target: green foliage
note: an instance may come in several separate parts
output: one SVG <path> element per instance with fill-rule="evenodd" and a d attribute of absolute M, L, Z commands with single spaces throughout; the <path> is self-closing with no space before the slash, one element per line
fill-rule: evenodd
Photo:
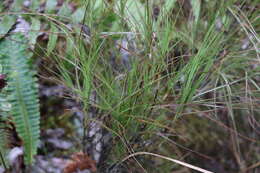
<path fill-rule="evenodd" d="M 45 8 L 47 13 L 50 13 L 54 11 L 56 7 L 57 3 L 57 0 L 47 0 L 46 3 L 46 7 Z"/>
<path fill-rule="evenodd" d="M 56 32 L 58 31 L 58 28 L 54 25 L 56 24 L 51 24 L 51 28 L 50 30 L 51 34 L 49 36 L 49 40 L 47 46 L 47 55 L 49 55 L 54 49 L 55 48 L 58 36 Z"/>
<path fill-rule="evenodd" d="M 39 143 L 39 137 L 40 131 L 39 122 L 40 118 L 39 109 L 39 103 L 38 96 L 37 81 L 35 77 L 35 73 L 32 69 L 29 63 L 29 58 L 31 57 L 31 53 L 28 50 L 27 42 L 25 37 L 19 33 L 16 33 L 5 39 L 0 42 L 0 62 L 3 67 L 3 73 L 7 75 L 7 81 L 8 85 L 3 89 L 3 93 L 11 106 L 9 113 L 19 135 L 23 141 L 24 146 L 25 160 L 26 164 L 32 164 L 34 158 L 33 158 L 37 151 L 37 147 Z"/>
<path fill-rule="evenodd" d="M 6 159 L 7 152 L 8 150 L 7 151 L 8 147 L 7 144 L 8 138 L 8 134 L 5 129 L 6 128 L 4 124 L 1 121 L 0 124 L 0 141 L 1 139 L 0 148 L 0 165 L 2 165 L 6 168 L 8 167 L 8 163 Z"/>
<path fill-rule="evenodd" d="M 0 38 L 2 38 L 5 34 L 9 33 L 8 32 L 12 27 L 15 23 L 16 21 L 16 17 L 14 16 L 5 15 L 0 21 Z"/>
<path fill-rule="evenodd" d="M 124 10 L 125 12 L 124 11 L 125 16 L 127 19 L 126 21 L 128 25 L 131 29 L 131 30 L 135 30 L 140 32 L 141 31 L 139 30 L 144 28 L 140 28 L 140 25 L 144 22 L 145 18 L 145 8 L 143 4 L 138 1 L 126 1 L 126 3 L 124 5 L 124 9 L 118 9 L 120 10 Z M 116 5 L 119 6 L 119 5 L 120 4 Z M 142 33 L 143 30 L 141 30 Z"/>
<path fill-rule="evenodd" d="M 259 59 L 258 42 L 260 38 L 254 29 L 259 25 L 256 21 L 258 14 L 254 8 L 257 1 L 251 3 L 238 1 L 209 1 L 193 0 L 180 2 L 175 0 L 155 1 L 144 0 L 92 1 L 75 0 L 79 6 L 74 10 L 67 1 L 57 7 L 57 0 L 45 0 L 46 4 L 45 12 L 54 14 L 57 8 L 58 15 L 41 15 L 41 21 L 45 16 L 50 27 L 44 25 L 43 29 L 49 28 L 46 55 L 56 61 L 55 74 L 73 93 L 73 97 L 82 104 L 85 115 L 82 125 L 87 128 L 89 108 L 93 107 L 98 110 L 98 116 L 108 117 L 103 123 L 117 136 L 123 141 L 114 140 L 112 159 L 117 159 L 126 154 L 139 150 L 155 151 L 166 155 L 174 153 L 180 157 L 191 151 L 205 147 L 208 154 L 215 152 L 215 147 L 222 147 L 226 143 L 225 138 L 232 136 L 232 144 L 236 157 L 249 165 L 254 165 L 255 155 L 251 161 L 246 161 L 246 153 L 243 157 L 237 154 L 244 153 L 243 148 L 244 142 L 239 139 L 240 133 L 255 138 L 252 134 L 245 131 L 249 125 L 245 123 L 244 118 L 257 119 L 253 112 L 259 112 L 256 108 L 260 87 L 258 83 L 259 67 L 255 67 Z M 33 75 L 29 75 L 30 81 L 26 77 L 32 69 L 21 62 L 24 58 L 13 58 L 22 46 L 18 48 L 11 47 L 17 51 L 1 53 L 2 61 L 7 64 L 19 62 L 16 72 L 8 66 L 3 66 L 6 74 L 8 70 L 8 87 L 5 92 L 17 94 L 12 97 L 8 97 L 7 103 L 11 104 L 14 121 L 23 121 L 28 131 L 22 130 L 18 131 L 22 139 L 29 141 L 33 138 L 38 138 L 38 129 L 32 130 L 38 125 L 38 114 L 31 110 L 38 106 L 35 88 L 35 82 Z M 29 38 L 32 44 L 36 43 L 37 34 L 40 27 L 40 21 L 30 14 L 32 26 Z M 145 165 L 155 172 L 166 172 L 174 171 L 177 167 L 171 165 L 157 164 L 155 160 L 156 168 L 149 164 Z M 5 18 L 7 26 L 0 32 L 4 35 L 8 32 L 15 20 L 11 18 Z M 221 123 L 223 116 L 232 130 L 225 131 L 214 123 Z M 13 107 L 18 105 L 23 108 L 21 110 L 29 109 L 18 119 Z M 78 23 L 84 23 L 91 33 L 88 38 Z M 24 48 L 18 55 L 23 57 L 30 56 Z M 20 41 L 19 45 L 24 45 L 24 38 L 9 37 Z M 30 6 L 31 10 L 37 10 L 37 1 Z M 192 140 L 193 144 L 187 140 L 181 140 L 182 136 Z M 19 104 L 15 104 L 13 98 L 19 98 Z M 5 140 L 6 135 L 3 131 L 0 137 Z M 243 118 L 238 117 L 243 107 Z M 179 149 L 175 146 L 188 149 L 188 152 Z M 36 144 L 25 143 L 28 153 L 28 146 Z M 26 133 L 30 137 L 24 137 L 20 133 Z M 29 151 L 31 157 L 36 151 Z M 21 0 L 16 0 L 14 4 L 19 4 Z M 168 140 L 161 140 L 158 136 L 163 137 Z M 240 2 L 244 5 L 235 7 Z M 211 118 L 213 123 L 209 122 L 207 118 Z M 13 61 L 6 56 L 12 56 Z M 250 114 L 251 118 L 245 117 Z M 28 88 L 31 83 L 30 92 Z M 201 150 L 196 153 L 205 151 Z"/>
<path fill-rule="evenodd" d="M 72 21 L 75 23 L 81 23 L 82 22 L 84 17 L 85 9 L 86 8 L 83 7 L 79 8 L 73 13 L 71 17 L 72 17 Z"/>
<path fill-rule="evenodd" d="M 8 141 L 9 143 L 8 137 L 9 135 L 7 131 L 7 123 L 6 125 L 7 119 L 6 120 L 7 114 L 7 112 L 10 111 L 10 105 L 7 101 L 3 94 L 1 92 L 0 97 L 0 142 L 0 164 L 4 165 L 5 168 L 8 167 L 8 163 L 6 159 L 6 156 L 8 152 Z"/>
<path fill-rule="evenodd" d="M 36 11 L 39 7 L 41 3 L 41 1 L 37 0 L 32 0 L 30 4 L 30 9 L 33 9 L 31 10 Z"/>
<path fill-rule="evenodd" d="M 183 75 L 185 81 L 182 90 L 180 101 L 180 105 L 182 105 L 183 105 L 191 100 L 192 96 L 194 95 L 196 91 L 202 84 L 206 78 L 207 74 L 209 70 L 212 66 L 215 59 L 215 58 L 221 49 L 221 33 L 216 33 L 214 30 L 214 24 L 211 26 L 206 34 L 201 46 L 200 47 L 197 54 L 187 63 L 180 74 Z M 180 111 L 182 108 L 182 106 L 180 106 Z"/>
<path fill-rule="evenodd" d="M 22 9 L 24 1 L 25 0 L 15 0 L 12 5 L 11 10 L 11 11 L 18 12 Z"/>
<path fill-rule="evenodd" d="M 64 17 L 70 17 L 71 13 L 71 9 L 69 8 L 69 4 L 66 2 L 64 2 L 58 13 L 59 16 Z"/>
<path fill-rule="evenodd" d="M 32 17 L 31 20 L 31 25 L 29 35 L 29 40 L 31 45 L 35 45 L 36 43 L 36 42 L 39 32 L 41 24 L 40 20 L 34 17 Z"/>
<path fill-rule="evenodd" d="M 193 10 L 193 14 L 195 18 L 194 21 L 195 19 L 195 23 L 196 25 L 199 19 L 201 6 L 201 0 L 191 0 L 192 10 Z"/>

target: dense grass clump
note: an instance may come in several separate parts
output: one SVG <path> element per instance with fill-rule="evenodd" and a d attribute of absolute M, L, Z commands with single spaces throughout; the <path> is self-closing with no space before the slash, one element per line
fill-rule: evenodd
<path fill-rule="evenodd" d="M 88 142 L 86 138 L 91 126 L 95 123 L 112 135 L 110 148 L 104 160 L 97 165 L 101 172 L 108 168 L 123 167 L 134 172 L 172 172 L 177 171 L 190 172 L 190 168 L 202 172 L 207 170 L 215 172 L 256 172 L 259 165 L 259 139 L 259 110 L 260 82 L 259 27 L 257 5 L 257 0 L 248 1 L 240 0 L 235 1 L 166 0 L 162 1 L 150 0 L 120 0 L 116 1 L 100 0 L 73 0 L 63 4 L 57 12 L 49 6 L 44 13 L 22 13 L 25 17 L 40 18 L 44 29 L 48 31 L 48 41 L 38 41 L 35 51 L 36 59 L 42 58 L 43 63 L 50 64 L 43 69 L 39 68 L 41 78 L 44 82 L 44 77 L 52 77 L 52 82 L 62 84 L 69 92 L 67 99 L 77 100 L 83 113 L 81 135 L 78 144 L 78 149 L 84 150 Z M 44 126 L 48 126 L 46 122 L 42 122 Z"/>

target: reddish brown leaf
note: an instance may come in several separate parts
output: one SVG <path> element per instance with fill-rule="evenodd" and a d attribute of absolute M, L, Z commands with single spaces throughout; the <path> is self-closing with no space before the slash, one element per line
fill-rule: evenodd
<path fill-rule="evenodd" d="M 78 170 L 83 170 L 88 169 L 92 171 L 92 172 L 96 172 L 97 170 L 95 161 L 93 160 L 87 155 L 81 152 L 80 152 L 73 154 L 71 157 L 72 160 L 67 163 L 64 169 L 64 173 L 73 173 L 77 171 Z"/>

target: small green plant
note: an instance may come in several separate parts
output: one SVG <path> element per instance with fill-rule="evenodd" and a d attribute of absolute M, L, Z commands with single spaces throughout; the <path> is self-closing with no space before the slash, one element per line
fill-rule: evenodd
<path fill-rule="evenodd" d="M 25 159 L 25 164 L 32 164 L 36 153 L 39 142 L 40 128 L 39 126 L 40 120 L 37 80 L 35 76 L 36 73 L 32 70 L 32 66 L 30 63 L 30 58 L 32 55 L 28 49 L 28 43 L 26 37 L 19 33 L 12 33 L 12 35 L 2 39 L 0 43 L 0 63 L 2 67 L 2 71 L 1 73 L 6 75 L 6 85 L 1 91 L 1 98 L 0 131 L 0 141 L 1 139 L 0 149 L 1 161 L 4 162 L 5 149 L 8 142 L 8 135 L 5 130 L 6 126 L 4 123 L 6 118 L 14 124 L 17 132 L 23 143 Z M 7 110 L 2 108 L 7 104 L 11 107 Z"/>

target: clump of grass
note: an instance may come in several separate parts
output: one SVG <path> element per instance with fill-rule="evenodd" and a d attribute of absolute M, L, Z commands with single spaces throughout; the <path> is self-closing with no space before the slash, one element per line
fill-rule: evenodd
<path fill-rule="evenodd" d="M 250 124 L 255 127 L 259 112 L 257 108 L 259 95 L 259 67 L 255 65 L 259 63 L 259 37 L 255 29 L 258 25 L 256 21 L 255 1 L 248 3 L 241 1 L 235 3 L 230 1 L 208 1 L 203 2 L 194 0 L 181 3 L 173 0 L 168 0 L 163 3 L 147 0 L 143 2 L 126 0 L 119 1 L 89 1 L 83 2 L 85 13 L 82 23 L 89 27 L 91 35 L 86 35 L 83 30 L 76 27 L 70 31 L 62 22 L 50 21 L 53 28 L 58 28 L 65 36 L 66 48 L 57 49 L 57 54 L 53 53 L 59 70 L 58 78 L 76 94 L 78 100 L 82 103 L 85 114 L 84 127 L 87 128 L 89 107 L 94 107 L 99 110 L 100 117 L 109 117 L 105 123 L 120 140 L 116 140 L 110 158 L 113 162 L 135 151 L 152 151 L 180 159 L 187 160 L 195 164 L 204 164 L 210 161 L 194 161 L 203 154 L 222 165 L 223 170 L 242 171 L 248 169 L 257 162 L 257 156 L 254 152 L 255 148 L 245 152 L 244 147 L 257 145 L 257 132 L 250 129 Z M 148 164 L 145 158 L 137 157 L 139 163 L 148 166 L 152 170 L 159 171 L 165 164 L 164 173 L 180 168 L 163 162 L 155 161 L 154 165 Z M 232 152 L 225 151 L 213 154 L 218 147 L 227 147 L 223 150 L 232 150 Z M 235 168 L 226 168 L 225 161 L 231 161 Z M 244 49 L 243 39 L 251 41 Z M 155 15 L 154 11 L 155 7 L 159 8 L 160 13 Z M 158 134 L 168 135 L 167 140 L 163 139 Z M 93 101 L 92 96 L 94 92 L 97 99 Z M 61 44 L 65 39 L 61 39 L 56 43 Z M 209 163 L 207 169 L 214 169 Z M 191 153 L 187 158 L 182 156 Z M 174 145 L 168 141 L 175 141 Z M 227 159 L 223 158 L 228 153 Z M 105 16 L 109 13 L 109 18 Z"/>

